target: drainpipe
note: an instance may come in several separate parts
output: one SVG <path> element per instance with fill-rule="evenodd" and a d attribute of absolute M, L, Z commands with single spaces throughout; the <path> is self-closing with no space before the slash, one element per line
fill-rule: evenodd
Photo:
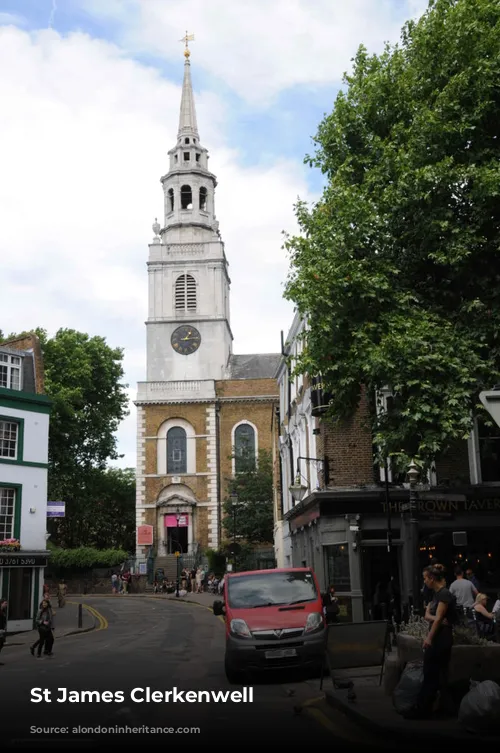
<path fill-rule="evenodd" d="M 220 405 L 217 401 L 216 406 L 216 458 L 217 480 L 217 522 L 218 550 L 221 546 L 222 522 L 221 484 L 221 475 L 220 452 Z"/>

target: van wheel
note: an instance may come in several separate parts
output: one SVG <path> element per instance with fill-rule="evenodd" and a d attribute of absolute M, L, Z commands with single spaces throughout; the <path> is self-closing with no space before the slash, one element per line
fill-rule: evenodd
<path fill-rule="evenodd" d="M 234 684 L 243 685 L 244 675 L 243 671 L 236 670 L 232 667 L 228 660 L 226 655 L 224 664 L 225 674 L 227 679 L 230 684 Z"/>

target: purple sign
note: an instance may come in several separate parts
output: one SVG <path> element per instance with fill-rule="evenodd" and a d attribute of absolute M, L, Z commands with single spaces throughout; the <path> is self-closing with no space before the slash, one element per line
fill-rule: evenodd
<path fill-rule="evenodd" d="M 50 502 L 50 500 L 47 504 L 47 517 L 65 517 L 65 501 L 60 501 Z"/>

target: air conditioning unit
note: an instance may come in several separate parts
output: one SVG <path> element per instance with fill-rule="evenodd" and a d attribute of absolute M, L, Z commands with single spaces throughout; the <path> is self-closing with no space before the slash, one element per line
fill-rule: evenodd
<path fill-rule="evenodd" d="M 467 531 L 462 531 L 460 532 L 452 532 L 453 541 L 453 545 L 457 547 L 467 547 Z"/>

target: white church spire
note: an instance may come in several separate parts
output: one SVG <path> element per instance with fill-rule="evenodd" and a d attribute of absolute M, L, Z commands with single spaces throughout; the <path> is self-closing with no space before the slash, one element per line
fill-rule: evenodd
<path fill-rule="evenodd" d="M 189 35 L 187 31 L 185 37 L 181 39 L 185 44 L 185 49 L 184 53 L 185 59 L 183 85 L 180 112 L 178 134 L 178 138 L 186 136 L 197 137 L 199 138 L 194 98 L 191 78 L 190 65 L 190 52 L 188 46 L 188 41 L 194 41 L 194 35 Z"/>

